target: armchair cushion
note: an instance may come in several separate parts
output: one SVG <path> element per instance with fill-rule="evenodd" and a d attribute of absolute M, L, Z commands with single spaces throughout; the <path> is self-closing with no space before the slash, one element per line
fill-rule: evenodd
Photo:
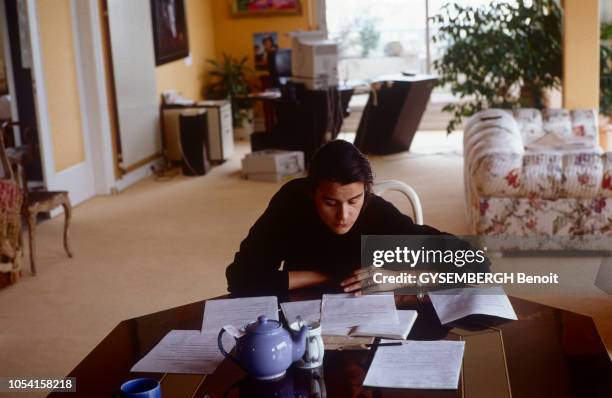
<path fill-rule="evenodd" d="M 577 137 L 584 137 L 596 145 L 598 141 L 598 117 L 595 111 L 591 109 L 577 109 L 571 111 L 572 130 L 572 134 Z"/>
<path fill-rule="evenodd" d="M 514 109 L 513 114 L 518 125 L 524 143 L 526 144 L 536 140 L 544 135 L 542 116 L 539 110 L 531 108 Z"/>
<path fill-rule="evenodd" d="M 549 134 L 553 133 L 562 136 L 570 136 L 572 133 L 572 123 L 570 115 L 570 111 L 567 109 L 542 109 L 543 128 L 544 134 Z"/>

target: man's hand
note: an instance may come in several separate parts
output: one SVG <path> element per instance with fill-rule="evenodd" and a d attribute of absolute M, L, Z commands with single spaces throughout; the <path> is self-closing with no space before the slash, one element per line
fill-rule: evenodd
<path fill-rule="evenodd" d="M 399 288 L 408 286 L 411 284 L 389 283 L 374 283 L 374 275 L 377 273 L 387 276 L 399 276 L 402 271 L 397 271 L 374 267 L 369 267 L 356 270 L 347 278 L 342 281 L 340 285 L 346 293 L 353 293 L 357 296 L 368 293 L 388 291 L 392 291 Z"/>

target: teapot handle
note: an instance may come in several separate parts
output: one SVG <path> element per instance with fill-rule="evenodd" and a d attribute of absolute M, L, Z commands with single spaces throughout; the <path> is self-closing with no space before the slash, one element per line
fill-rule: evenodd
<path fill-rule="evenodd" d="M 238 364 L 238 362 L 236 358 L 228 353 L 224 348 L 223 346 L 222 337 L 225 332 L 225 328 L 222 328 L 219 333 L 218 338 L 218 345 L 219 349 L 224 356 L 225 358 L 229 358 L 237 364 Z M 233 338 L 237 340 L 235 337 Z"/>

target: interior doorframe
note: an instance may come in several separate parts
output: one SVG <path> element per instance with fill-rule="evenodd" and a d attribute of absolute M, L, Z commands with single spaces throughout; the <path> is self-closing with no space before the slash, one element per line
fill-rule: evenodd
<path fill-rule="evenodd" d="M 24 0 L 27 6 L 32 56 L 32 72 L 36 107 L 38 115 L 38 130 L 44 181 L 48 189 L 74 191 L 79 199 L 73 202 L 79 202 L 97 194 L 101 195 L 116 193 L 149 175 L 151 165 L 159 163 L 159 159 L 153 160 L 133 171 L 120 177 L 116 175 L 114 156 L 114 144 L 112 140 L 112 109 L 110 109 L 107 77 L 105 71 L 106 62 L 104 47 L 100 0 L 70 0 L 73 40 L 81 114 L 81 124 L 84 141 L 85 161 L 58 172 L 55 169 L 54 152 L 46 90 L 37 11 L 37 0 Z"/>
<path fill-rule="evenodd" d="M 5 0 L 0 0 L 0 26 L 3 43 L 4 58 L 6 77 L 8 85 L 9 94 L 12 98 L 15 97 L 16 88 L 15 87 L 12 60 L 12 55 L 10 49 L 10 45 L 8 27 L 5 8 Z M 10 104 L 11 110 L 11 116 L 14 121 L 19 119 L 17 104 L 15 100 L 11 100 Z M 21 136 L 17 127 L 16 127 L 14 132 L 15 136 L 15 141 L 17 145 L 21 145 Z"/>
<path fill-rule="evenodd" d="M 92 163 L 94 185 L 96 194 L 108 194 L 116 191 L 116 183 L 114 165 L 111 120 L 111 116 L 108 106 L 108 94 L 106 89 L 107 85 L 104 67 L 105 63 L 99 0 L 71 0 L 73 12 L 74 36 L 78 38 L 78 51 L 75 51 L 77 64 L 83 82 L 81 96 L 83 103 L 82 113 L 87 115 L 87 127 L 88 149 Z"/>
<path fill-rule="evenodd" d="M 97 0 L 70 0 L 71 24 L 74 58 L 76 68 L 79 103 L 84 149 L 84 161 L 60 171 L 55 170 L 54 151 L 46 91 L 36 0 L 26 0 L 31 41 L 33 82 L 38 119 L 38 130 L 44 181 L 48 190 L 68 190 L 75 205 L 98 194 L 108 194 L 112 192 L 115 184 L 111 156 L 110 175 L 106 166 L 106 155 L 112 156 L 112 150 L 108 149 L 104 138 L 109 136 L 107 128 L 108 112 L 104 105 L 106 101 L 104 74 L 99 72 L 96 66 L 101 64 L 101 46 L 99 36 L 99 20 Z M 89 45 L 91 50 L 84 54 Z"/>

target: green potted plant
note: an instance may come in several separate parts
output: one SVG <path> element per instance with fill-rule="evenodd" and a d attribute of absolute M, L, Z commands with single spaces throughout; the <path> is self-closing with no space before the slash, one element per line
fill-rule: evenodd
<path fill-rule="evenodd" d="M 465 6 L 454 3 L 445 4 L 440 14 L 431 18 L 438 29 L 432 40 L 444 48 L 442 56 L 432 63 L 439 76 L 438 85 L 448 87 L 452 93 L 460 98 L 459 102 L 449 104 L 442 109 L 452 113 L 453 117 L 446 128 L 449 133 L 459 127 L 462 119 L 486 107 L 512 108 L 517 107 L 529 107 L 544 108 L 546 100 L 545 93 L 547 89 L 560 88 L 562 73 L 562 11 L 555 0 L 534 0 L 530 2 L 520 0 L 515 3 L 497 1 L 481 6 Z"/>
<path fill-rule="evenodd" d="M 248 59 L 246 56 L 240 59 L 236 58 L 224 53 L 222 57 L 221 61 L 212 60 L 208 60 L 212 67 L 208 73 L 212 78 L 212 83 L 207 86 L 205 94 L 207 98 L 216 99 L 229 99 L 232 104 L 232 108 L 233 124 L 236 137 L 243 138 L 248 137 L 253 131 L 253 115 L 252 104 L 247 95 L 253 90 L 255 73 L 247 64 Z"/>

